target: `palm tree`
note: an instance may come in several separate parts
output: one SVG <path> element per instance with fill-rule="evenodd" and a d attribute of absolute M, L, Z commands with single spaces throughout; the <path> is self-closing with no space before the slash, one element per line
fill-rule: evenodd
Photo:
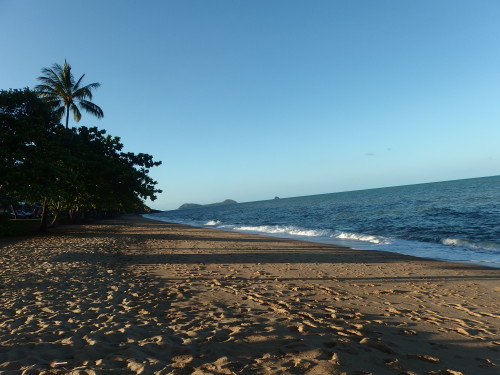
<path fill-rule="evenodd" d="M 100 83 L 92 83 L 85 86 L 81 86 L 81 82 L 85 75 L 84 73 L 76 82 L 71 72 L 71 67 L 65 59 L 64 67 L 56 63 L 50 68 L 43 68 L 42 73 L 46 75 L 37 78 L 42 83 L 34 87 L 39 93 L 53 108 L 57 116 L 61 118 L 66 114 L 66 128 L 68 128 L 69 112 L 72 111 L 76 122 L 79 122 L 81 118 L 80 108 L 100 119 L 104 116 L 102 109 L 98 106 L 87 99 L 92 99 L 92 90 L 100 87 Z"/>

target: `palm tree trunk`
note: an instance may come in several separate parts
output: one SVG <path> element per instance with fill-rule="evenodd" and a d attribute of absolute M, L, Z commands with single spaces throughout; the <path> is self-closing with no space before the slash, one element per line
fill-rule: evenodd
<path fill-rule="evenodd" d="M 69 115 L 69 105 L 67 105 L 66 108 L 66 129 L 68 129 Z"/>

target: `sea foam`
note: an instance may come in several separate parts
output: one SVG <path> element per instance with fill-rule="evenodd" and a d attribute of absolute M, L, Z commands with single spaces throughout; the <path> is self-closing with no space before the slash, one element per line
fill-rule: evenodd
<path fill-rule="evenodd" d="M 445 238 L 440 241 L 444 245 L 450 246 L 463 247 L 471 249 L 477 249 L 496 250 L 500 252 L 500 244 L 493 242 L 484 241 L 480 242 L 475 242 L 458 238 Z"/>
<path fill-rule="evenodd" d="M 500 186 L 500 176 L 484 178 L 366 190 L 245 203 L 223 206 L 205 207 L 164 212 L 148 216 L 157 219 L 203 227 L 259 234 L 333 244 L 366 250 L 381 250 L 427 258 L 458 262 L 485 264 L 500 268 L 500 241 L 499 222 L 500 202 L 497 197 Z"/>
<path fill-rule="evenodd" d="M 210 220 L 203 225 L 208 226 L 216 226 L 220 224 L 222 222 L 218 220 Z"/>
<path fill-rule="evenodd" d="M 347 240 L 356 241 L 367 242 L 375 244 L 390 244 L 391 242 L 390 240 L 384 237 L 380 236 L 371 235 L 355 233 L 341 232 L 338 233 L 333 235 L 332 236 L 332 237 L 340 240 Z"/>
<path fill-rule="evenodd" d="M 279 235 L 301 236 L 308 237 L 315 237 L 324 236 L 327 231 L 319 230 L 305 229 L 293 226 L 280 226 L 276 225 L 272 226 L 262 225 L 260 226 L 232 226 L 231 230 L 240 231 L 246 231 L 251 232 L 271 234 Z"/>

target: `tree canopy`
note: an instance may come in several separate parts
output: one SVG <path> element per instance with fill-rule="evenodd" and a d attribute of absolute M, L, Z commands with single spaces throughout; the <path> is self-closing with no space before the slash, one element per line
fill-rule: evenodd
<path fill-rule="evenodd" d="M 39 97 L 38 93 L 27 88 L 22 90 L 0 90 L 0 194 L 15 200 L 33 203 L 39 202 L 47 209 L 65 210 L 71 213 L 93 210 L 120 212 L 144 210 L 144 199 L 155 200 L 160 190 L 156 188 L 157 183 L 149 175 L 150 168 L 161 165 L 161 161 L 154 161 L 150 154 L 125 152 L 119 137 L 114 137 L 95 127 L 81 127 L 68 129 L 59 123 L 59 115 L 57 111 L 53 111 L 51 105 Z"/>

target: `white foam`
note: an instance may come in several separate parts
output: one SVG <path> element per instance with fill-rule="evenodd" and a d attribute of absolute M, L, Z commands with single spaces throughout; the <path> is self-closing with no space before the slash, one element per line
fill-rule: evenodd
<path fill-rule="evenodd" d="M 276 226 L 233 226 L 231 230 L 240 231 L 245 231 L 261 233 L 272 234 L 278 234 L 294 236 L 317 237 L 326 235 L 326 231 L 307 229 L 300 228 L 292 226 L 280 226 L 274 225 Z"/>
<path fill-rule="evenodd" d="M 211 220 L 207 222 L 203 225 L 208 226 L 215 226 L 220 224 L 222 222 L 218 220 Z"/>
<path fill-rule="evenodd" d="M 282 225 L 239 225 L 223 224 L 218 220 L 210 220 L 204 224 L 193 220 L 166 219 L 158 215 L 143 215 L 152 219 L 183 224 L 200 227 L 210 226 L 225 230 L 240 232 L 249 232 L 266 234 L 277 237 L 303 239 L 308 241 L 334 244 L 357 249 L 370 250 L 380 250 L 438 260 L 475 264 L 492 267 L 500 268 L 500 244 L 491 242 L 480 242 L 476 243 L 458 238 L 443 238 L 440 243 L 421 242 L 350 232 L 326 230 L 318 230 Z"/>
<path fill-rule="evenodd" d="M 338 233 L 333 235 L 330 237 L 342 240 L 349 240 L 356 241 L 367 242 L 375 244 L 390 244 L 391 242 L 386 238 L 379 236 L 355 233 L 344 232 L 340 232 Z"/>
<path fill-rule="evenodd" d="M 500 244 L 492 242 L 482 241 L 484 242 L 475 242 L 462 239 L 458 238 L 445 238 L 441 240 L 442 245 L 452 246 L 463 247 L 471 249 L 477 249 L 500 250 Z"/>

